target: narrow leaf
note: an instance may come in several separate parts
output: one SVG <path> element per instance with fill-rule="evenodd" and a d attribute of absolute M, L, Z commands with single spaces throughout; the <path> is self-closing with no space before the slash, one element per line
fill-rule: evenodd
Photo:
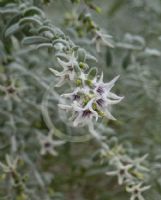
<path fill-rule="evenodd" d="M 32 37 L 27 37 L 23 39 L 22 44 L 27 45 L 38 44 L 45 43 L 49 43 L 49 40 L 41 36 L 30 36 Z"/>

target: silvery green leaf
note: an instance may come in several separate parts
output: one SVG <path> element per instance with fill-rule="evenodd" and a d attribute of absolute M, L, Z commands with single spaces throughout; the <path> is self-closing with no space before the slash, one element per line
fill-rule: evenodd
<path fill-rule="evenodd" d="M 5 7 L 6 8 L 12 8 L 17 7 L 17 4 L 15 3 L 10 3 L 8 2 Z"/>
<path fill-rule="evenodd" d="M 89 53 L 87 51 L 86 53 L 86 60 L 92 60 L 96 62 L 97 62 L 97 58 Z"/>
<path fill-rule="evenodd" d="M 136 42 L 141 45 L 144 46 L 145 44 L 145 39 L 142 37 L 138 35 L 132 35 L 129 33 L 128 32 L 125 36 L 125 41 L 132 43 Z"/>
<path fill-rule="evenodd" d="M 37 45 L 36 49 L 37 47 L 37 49 L 44 48 L 53 48 L 53 45 L 50 43 L 45 43 Z"/>
<path fill-rule="evenodd" d="M 134 50 L 142 50 L 143 47 L 138 45 L 134 45 L 129 43 L 122 42 L 118 42 L 117 44 L 116 42 L 116 47 L 125 49 Z"/>
<path fill-rule="evenodd" d="M 84 49 L 80 48 L 79 48 L 77 52 L 78 56 L 78 59 L 80 62 L 84 62 L 86 59 L 86 53 Z"/>
<path fill-rule="evenodd" d="M 33 23 L 41 26 L 42 24 L 42 22 L 38 19 L 34 17 L 27 17 L 20 19 L 19 24 L 22 25 L 26 24 L 27 23 Z"/>
<path fill-rule="evenodd" d="M 13 34 L 20 30 L 22 27 L 19 26 L 19 23 L 17 23 L 12 25 L 8 28 L 7 29 L 5 32 L 5 37 L 8 37 Z"/>
<path fill-rule="evenodd" d="M 53 26 L 50 26 L 54 29 L 55 33 L 56 34 L 60 36 L 60 37 L 65 38 L 65 34 L 57 27 Z"/>
<path fill-rule="evenodd" d="M 146 48 L 144 51 L 144 55 L 147 56 L 154 56 L 158 57 L 161 56 L 161 52 L 160 51 L 156 49 Z"/>
<path fill-rule="evenodd" d="M 36 14 L 41 15 L 43 17 L 45 17 L 44 12 L 40 9 L 37 7 L 31 6 L 33 7 L 28 8 L 25 10 L 24 11 L 24 16 L 28 16 Z"/>
<path fill-rule="evenodd" d="M 38 30 L 39 33 L 41 33 L 45 31 L 49 31 L 54 34 L 55 34 L 55 32 L 54 28 L 50 27 L 52 26 L 43 25 L 45 26 L 41 26 Z"/>
<path fill-rule="evenodd" d="M 41 36 L 29 36 L 31 37 L 27 37 L 23 39 L 22 44 L 26 45 L 39 44 L 44 43 L 48 43 L 49 41 L 49 40 Z"/>
<path fill-rule="evenodd" d="M 66 46 L 70 45 L 67 43 L 69 42 L 65 40 L 60 38 L 61 39 L 57 39 L 53 41 L 52 42 L 53 46 L 57 44 L 58 43 L 62 43 L 64 45 L 68 45 Z"/>
<path fill-rule="evenodd" d="M 14 8 L 0 8 L 0 14 L 9 14 L 7 15 L 11 14 L 15 14 L 18 13 L 18 9 Z"/>
<path fill-rule="evenodd" d="M 98 68 L 95 67 L 91 68 L 88 74 L 88 79 L 90 80 L 94 79 L 97 75 L 98 70 L 96 69 Z"/>

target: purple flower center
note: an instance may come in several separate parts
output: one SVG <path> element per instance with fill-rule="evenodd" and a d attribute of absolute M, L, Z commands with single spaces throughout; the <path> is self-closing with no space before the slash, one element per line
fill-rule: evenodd
<path fill-rule="evenodd" d="M 68 70 L 72 72 L 74 70 L 73 67 L 74 66 L 68 66 Z"/>
<path fill-rule="evenodd" d="M 90 110 L 86 110 L 84 111 L 83 112 L 82 117 L 89 117 L 91 113 L 91 111 Z"/>
<path fill-rule="evenodd" d="M 103 99 L 99 99 L 96 101 L 98 105 L 102 107 L 104 103 L 104 100 Z"/>
<path fill-rule="evenodd" d="M 12 94 L 13 92 L 14 94 L 15 90 L 13 87 L 8 87 L 7 89 L 8 93 Z"/>
<path fill-rule="evenodd" d="M 134 191 L 134 194 L 138 194 L 139 192 L 136 188 Z"/>
<path fill-rule="evenodd" d="M 51 144 L 50 142 L 45 142 L 44 145 L 45 148 L 50 148 Z"/>
<path fill-rule="evenodd" d="M 96 91 L 100 94 L 102 95 L 104 92 L 104 88 L 100 86 L 99 86 Z"/>
<path fill-rule="evenodd" d="M 124 175 L 125 174 L 125 170 L 124 169 L 120 169 L 119 173 L 120 175 Z"/>
<path fill-rule="evenodd" d="M 76 94 L 73 95 L 73 100 L 79 100 L 80 98 L 80 96 Z"/>

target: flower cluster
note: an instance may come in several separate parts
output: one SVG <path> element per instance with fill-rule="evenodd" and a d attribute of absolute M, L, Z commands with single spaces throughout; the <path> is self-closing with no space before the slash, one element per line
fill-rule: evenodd
<path fill-rule="evenodd" d="M 1 116 L 1 140 L 2 146 L 0 149 L 4 151 L 5 162 L 0 162 L 0 168 L 5 176 L 4 184 L 1 184 L 4 191 L 1 192 L 8 195 L 2 199 L 13 198 L 27 200 L 29 195 L 31 199 L 53 199 L 55 194 L 55 189 L 59 188 L 60 176 L 52 176 L 57 167 L 53 167 L 53 160 L 45 156 L 43 160 L 38 158 L 35 149 L 37 146 L 36 142 L 33 138 L 33 132 L 37 132 L 41 155 L 49 154 L 53 156 L 57 156 L 59 147 L 68 141 L 76 142 L 85 141 L 92 136 L 97 139 L 94 141 L 101 146 L 99 150 L 103 159 L 107 158 L 108 163 L 107 176 L 117 176 L 118 185 L 125 186 L 127 192 L 131 194 L 130 200 L 144 200 L 142 193 L 151 187 L 146 185 L 146 173 L 150 171 L 143 165 L 146 158 L 147 154 L 140 158 L 132 159 L 127 155 L 122 146 L 117 143 L 117 137 L 113 129 L 105 126 L 99 122 L 104 118 L 108 120 L 116 120 L 112 114 L 111 106 L 120 102 L 124 98 L 111 91 L 119 77 L 117 76 L 108 82 L 104 82 L 104 78 L 103 73 L 98 73 L 97 68 L 90 68 L 88 60 L 92 59 L 94 62 L 96 58 L 92 56 L 85 50 L 74 44 L 72 40 L 58 28 L 54 26 L 39 7 L 43 7 L 40 3 L 30 1 L 26 2 L 22 0 L 17 3 L 10 4 L 3 2 L 4 6 L 0 6 L 1 23 L 3 32 L 0 37 L 0 49 L 2 49 L 0 56 L 0 95 L 2 107 Z M 100 52 L 102 46 L 106 46 L 106 48 L 122 48 L 129 50 L 137 50 L 135 52 L 128 51 L 123 64 L 125 70 L 129 64 L 128 73 L 137 66 L 130 66 L 130 63 L 139 62 L 145 56 L 161 56 L 160 52 L 146 47 L 146 42 L 139 37 L 127 34 L 124 43 L 114 43 L 111 35 L 109 35 L 94 22 L 83 6 L 78 6 L 83 11 L 79 14 L 76 10 L 74 18 L 69 19 L 75 27 L 79 37 L 77 44 L 89 44 L 96 47 L 96 51 Z M 97 161 L 98 150 L 96 150 L 90 159 L 80 160 L 80 153 L 84 153 L 84 151 L 74 154 L 74 159 L 77 157 L 79 161 L 72 164 L 70 159 L 73 154 L 73 148 L 66 144 L 62 158 L 66 157 L 62 169 L 66 168 L 67 175 L 71 171 L 69 179 L 62 174 L 62 181 L 66 186 L 76 178 L 83 178 L 82 173 L 86 175 L 97 173 L 102 173 L 102 166 L 98 166 L 93 162 Z M 71 133 L 71 128 L 64 125 L 57 115 L 55 111 L 58 107 L 69 114 L 72 127 L 83 127 L 88 128 L 91 135 L 74 137 Z M 49 86 L 50 78 L 45 70 L 44 66 L 51 66 L 56 57 L 59 67 L 63 70 L 49 69 L 59 81 L 55 85 L 55 89 Z M 19 168 L 21 163 L 22 156 L 22 163 L 29 165 L 27 174 L 31 180 L 27 183 Z M 31 83 L 33 91 L 24 98 L 22 92 L 28 88 Z M 138 67 L 139 78 L 144 82 L 144 76 L 147 76 L 147 70 L 143 75 Z M 107 49 L 107 60 L 112 60 L 114 54 Z M 135 113 L 136 119 L 139 122 L 139 126 L 135 130 L 140 128 L 140 116 Z M 11 140 L 11 144 L 3 145 L 6 138 Z M 88 4 L 90 8 L 94 7 L 89 0 L 83 0 Z M 58 106 L 54 107 L 53 104 L 60 98 Z M 131 147 L 129 147 L 129 155 L 134 155 Z M 41 134 L 42 130 L 46 133 L 46 129 L 50 130 L 48 134 Z M 63 139 L 65 140 L 55 140 L 54 135 Z M 24 48 L 23 45 L 32 45 L 31 48 Z M 23 81 L 22 84 L 17 81 L 21 76 Z M 53 189 L 53 181 L 59 185 Z M 49 51 L 41 51 L 40 48 L 47 48 Z M 127 87 L 131 90 L 131 86 L 127 80 Z M 76 39 L 72 27 L 71 34 Z M 72 194 L 73 198 L 79 199 L 79 197 Z M 81 165 L 75 170 L 76 164 Z M 138 51 L 142 52 L 143 48 L 145 50 L 141 55 Z M 10 157 L 5 151 L 10 151 Z M 23 46 L 18 43 L 21 39 Z M 56 159 L 55 161 L 61 161 L 64 159 Z M 128 126 L 122 131 L 127 130 L 128 134 Z M 82 38 L 86 35 L 82 33 L 88 34 L 86 38 Z M 107 133 L 106 137 L 100 135 Z M 75 3 L 78 0 L 70 0 Z M 6 110 L 6 102 L 9 106 Z M 130 114 L 127 121 L 130 121 Z M 137 93 L 133 93 L 136 98 Z M 68 137 L 64 137 L 64 132 Z M 20 153 L 20 157 L 15 156 Z M 104 198 L 104 193 L 100 198 Z M 34 48 L 37 49 L 33 54 Z M 45 3 L 50 0 L 44 0 Z M 55 57 L 51 59 L 54 53 Z M 139 89 L 139 98 L 141 93 Z M 136 52 L 139 57 L 135 56 Z M 143 97 L 138 100 L 142 101 Z M 50 112 L 46 111 L 51 108 Z M 90 149 L 93 151 L 94 146 Z M 36 7 L 36 3 L 40 4 Z M 122 138 L 126 138 L 125 134 Z M 42 109 L 43 119 L 41 113 Z"/>
<path fill-rule="evenodd" d="M 104 83 L 103 78 L 103 72 L 100 77 L 97 73 L 96 68 L 91 68 L 88 73 L 80 68 L 80 64 L 77 59 L 74 53 L 70 55 L 61 54 L 62 59 L 63 58 L 67 60 L 65 61 L 57 57 L 58 62 L 63 69 L 63 71 L 59 72 L 50 67 L 50 71 L 60 78 L 59 82 L 56 85 L 56 87 L 61 87 L 68 79 L 73 85 L 73 91 L 70 93 L 62 94 L 61 96 L 71 101 L 69 105 L 63 104 L 59 104 L 60 108 L 71 112 L 72 114 L 71 120 L 73 121 L 73 127 L 83 126 L 87 125 L 92 133 L 94 133 L 93 124 L 93 120 L 97 121 L 99 117 L 100 118 L 106 117 L 108 119 L 115 120 L 115 119 L 110 112 L 110 108 L 112 104 L 116 104 L 120 102 L 123 98 L 110 91 L 119 77 L 117 76 L 109 82 Z"/>
<path fill-rule="evenodd" d="M 117 150 L 111 150 L 103 148 L 101 152 L 105 156 L 110 157 L 109 162 L 109 164 L 113 166 L 115 169 L 116 170 L 106 172 L 106 175 L 111 176 L 117 176 L 118 182 L 119 185 L 123 185 L 126 187 L 126 191 L 132 194 L 130 200 L 144 200 L 144 198 L 142 195 L 142 193 L 150 188 L 150 186 L 146 186 L 142 187 L 143 181 L 144 180 L 145 182 L 145 174 L 150 171 L 144 166 L 144 162 L 147 157 L 147 154 L 139 158 L 133 159 L 132 160 L 129 156 L 119 153 L 119 151 Z"/>

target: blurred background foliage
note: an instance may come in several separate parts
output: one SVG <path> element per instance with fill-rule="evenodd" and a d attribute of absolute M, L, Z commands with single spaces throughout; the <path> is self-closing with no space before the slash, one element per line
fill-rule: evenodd
<path fill-rule="evenodd" d="M 118 121 L 103 121 L 103 126 L 100 130 L 107 134 L 112 146 L 123 146 L 128 154 L 133 157 L 148 154 L 146 165 L 150 168 L 148 183 L 153 187 L 145 194 L 146 200 L 159 200 L 161 195 L 161 114 L 161 28 L 160 24 L 161 14 L 161 0 L 104 0 L 96 1 L 88 0 L 80 2 L 76 0 L 34 0 L 33 4 L 41 8 L 54 25 L 58 27 L 71 38 L 74 43 L 84 48 L 98 59 L 97 63 L 93 62 L 89 64 L 104 72 L 104 79 L 107 81 L 120 73 L 120 78 L 115 87 L 117 93 L 125 96 L 124 100 L 112 110 Z M 19 200 L 29 199 L 33 200 L 42 199 L 46 200 L 51 199 L 102 200 L 119 200 L 130 199 L 123 187 L 118 186 L 116 177 L 109 177 L 104 174 L 108 169 L 108 161 L 101 164 L 99 154 L 99 145 L 93 140 L 80 143 L 72 143 L 68 142 L 58 148 L 59 155 L 55 157 L 49 155 L 41 156 L 39 144 L 37 138 L 37 133 L 47 134 L 49 130 L 43 118 L 41 109 L 43 97 L 50 84 L 54 85 L 56 81 L 49 71 L 49 67 L 56 67 L 56 59 L 52 49 L 48 48 L 36 49 L 22 44 L 23 37 L 32 35 L 27 25 L 20 30 L 7 29 L 18 20 L 22 18 L 21 12 L 22 8 L 13 6 L 6 8 L 7 3 L 16 3 L 22 5 L 21 1 L 1 0 L 0 5 L 0 85 L 6 88 L 5 93 L 0 86 L 0 160 L 4 163 L 8 153 L 14 158 L 18 155 L 22 158 L 18 162 L 18 183 L 12 183 L 15 179 L 11 180 L 9 175 L 4 173 L 1 168 L 0 185 L 0 199 L 8 199 Z M 94 45 L 90 43 L 91 39 L 90 31 L 86 25 L 82 23 L 80 17 L 81 13 L 91 13 L 91 18 L 98 26 L 103 28 L 108 34 L 112 35 L 115 48 L 101 47 L 101 52 L 97 53 Z M 87 130 L 71 130 L 60 115 L 57 106 L 60 91 L 55 89 L 50 98 L 50 112 L 57 129 L 66 134 L 80 134 Z M 25 5 L 29 5 L 31 1 L 24 1 Z"/>

